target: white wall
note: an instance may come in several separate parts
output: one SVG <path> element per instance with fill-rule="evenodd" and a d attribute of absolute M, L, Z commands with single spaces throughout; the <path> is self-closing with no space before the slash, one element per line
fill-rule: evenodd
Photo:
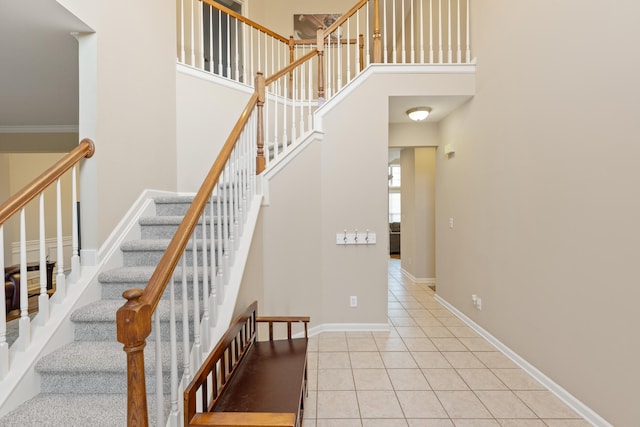
<path fill-rule="evenodd" d="M 438 291 L 440 295 L 615 426 L 635 426 L 640 418 L 636 389 L 640 381 L 638 319 L 637 253 L 640 242 L 640 200 L 636 186 L 640 179 L 638 133 L 640 59 L 635 54 L 640 33 L 636 22 L 640 12 L 640 2 L 624 1 L 613 4 L 578 0 L 525 2 L 491 0 L 472 3 L 474 51 L 478 59 L 477 90 L 475 98 L 443 122 L 441 129 L 442 144 L 456 143 L 455 158 L 437 157 L 437 255 Z M 472 309 L 471 293 L 482 296 L 483 311 Z M 447 228 L 448 217 L 455 217 L 455 229 Z"/>
<path fill-rule="evenodd" d="M 440 142 L 439 129 L 439 123 L 425 122 L 420 123 L 389 123 L 389 147 L 417 147 L 438 146 Z"/>

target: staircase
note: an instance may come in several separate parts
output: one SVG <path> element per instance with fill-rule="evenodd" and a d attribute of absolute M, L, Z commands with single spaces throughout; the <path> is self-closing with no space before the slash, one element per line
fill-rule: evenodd
<path fill-rule="evenodd" d="M 52 426 L 109 426 L 126 425 L 127 393 L 126 357 L 122 345 L 116 341 L 116 310 L 123 305 L 122 291 L 135 287 L 144 288 L 188 207 L 191 201 L 187 196 L 155 198 L 156 216 L 140 218 L 141 239 L 126 242 L 120 246 L 123 262 L 121 267 L 102 272 L 98 278 L 102 287 L 102 299 L 77 309 L 71 316 L 75 331 L 75 341 L 41 358 L 35 368 L 41 378 L 40 394 L 23 404 L 0 420 L 2 426 L 29 426 L 33 425 Z M 170 353 L 169 344 L 169 308 L 167 291 L 158 308 L 161 324 L 163 387 L 165 406 L 163 410 L 166 418 L 170 407 L 169 386 Z M 154 375 L 156 367 L 154 332 L 146 343 L 145 360 L 150 424 L 155 425 L 156 380 Z M 182 365 L 182 317 L 181 304 L 177 302 L 177 320 L 178 364 Z M 179 264 L 176 270 L 176 302 L 182 299 L 181 286 L 177 286 L 182 277 L 182 270 Z M 191 285 L 193 277 L 192 268 L 187 268 L 187 281 Z M 189 250 L 186 254 L 189 267 L 191 255 Z"/>

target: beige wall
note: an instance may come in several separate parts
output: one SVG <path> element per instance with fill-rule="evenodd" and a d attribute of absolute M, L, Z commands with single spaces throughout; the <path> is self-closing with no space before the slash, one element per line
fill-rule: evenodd
<path fill-rule="evenodd" d="M 177 83 L 177 140 L 181 142 L 177 147 L 177 169 L 178 191 L 191 192 L 197 191 L 233 127 L 237 122 L 251 95 L 247 90 L 241 90 L 213 83 L 209 80 L 178 71 L 176 75 Z"/>
<path fill-rule="evenodd" d="M 435 263 L 435 170 L 436 148 L 432 147 L 414 148 L 406 148 L 401 151 L 401 172 L 402 176 L 401 199 L 402 222 L 401 229 L 401 268 L 421 282 L 431 281 L 436 278 Z"/>
<path fill-rule="evenodd" d="M 79 144 L 78 132 L 70 132 L 68 133 L 0 133 L 0 151 L 8 153 L 33 152 L 46 152 L 50 153 L 57 152 L 69 152 Z"/>
<path fill-rule="evenodd" d="M 7 154 L 0 153 L 0 200 L 4 202 L 11 194 L 10 187 L 10 175 L 9 166 L 10 162 L 9 155 Z M 12 236 L 9 234 L 8 227 L 4 227 L 3 232 L 4 236 L 3 245 L 5 265 L 9 265 L 10 260 Z"/>
<path fill-rule="evenodd" d="M 389 123 L 389 147 L 417 147 L 438 146 L 440 142 L 439 131 L 439 123 L 424 122 L 420 123 Z"/>
<path fill-rule="evenodd" d="M 625 1 L 610 5 L 592 1 L 561 1 L 515 2 L 508 0 L 472 2 L 474 50 L 478 59 L 477 96 L 442 123 L 442 144 L 456 143 L 456 154 L 451 160 L 438 155 L 437 178 L 437 265 L 439 294 L 615 426 L 635 426 L 640 418 L 636 397 L 640 381 L 637 303 L 640 299 L 637 268 L 640 208 L 637 185 L 640 181 L 638 108 L 640 61 L 632 52 L 637 51 L 639 2 Z M 483 311 L 472 309 L 471 293 L 482 296 Z M 455 229 L 447 228 L 448 217 L 455 217 Z M 613 57 L 620 61 L 613 67 Z"/>
<path fill-rule="evenodd" d="M 96 155 L 85 163 L 84 175 L 96 188 L 84 200 L 93 220 L 97 217 L 97 235 L 86 235 L 99 246 L 112 231 L 114 227 L 144 189 L 175 190 L 177 185 L 176 170 L 176 64 L 175 3 L 146 1 L 132 2 L 101 0 L 90 4 L 75 0 L 63 0 L 62 3 L 96 30 L 96 37 L 88 38 L 84 47 L 81 41 L 80 72 L 80 137 L 93 137 L 96 145 Z"/>

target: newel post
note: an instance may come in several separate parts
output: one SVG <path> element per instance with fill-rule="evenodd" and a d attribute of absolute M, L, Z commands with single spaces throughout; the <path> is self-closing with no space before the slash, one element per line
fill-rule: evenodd
<path fill-rule="evenodd" d="M 382 61 L 381 31 L 380 26 L 380 9 L 379 0 L 374 0 L 374 23 L 373 42 L 374 54 L 373 63 L 381 63 Z"/>
<path fill-rule="evenodd" d="M 117 312 L 116 318 L 117 324 L 117 338 L 124 346 L 124 351 L 127 355 L 127 376 L 128 390 L 127 423 L 127 427 L 148 426 L 148 419 L 144 362 L 144 348 L 146 344 L 146 338 L 151 334 L 151 307 L 139 301 L 143 293 L 141 289 L 135 288 L 124 291 L 123 296 L 128 301 Z"/>
<path fill-rule="evenodd" d="M 264 129 L 263 108 L 265 101 L 265 78 L 263 73 L 258 72 L 255 81 L 255 87 L 258 94 L 257 107 L 257 145 L 256 168 L 256 174 L 258 175 L 263 172 L 266 166 L 266 160 L 264 154 Z"/>
<path fill-rule="evenodd" d="M 324 100 L 324 30 L 320 27 L 317 31 L 317 39 L 318 65 L 318 102 L 319 106 L 323 104 Z"/>

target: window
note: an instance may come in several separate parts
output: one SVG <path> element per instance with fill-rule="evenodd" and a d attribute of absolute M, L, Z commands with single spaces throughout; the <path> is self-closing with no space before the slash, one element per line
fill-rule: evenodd
<path fill-rule="evenodd" d="M 389 223 L 396 222 L 401 222 L 401 194 L 398 192 L 389 192 Z"/>
<path fill-rule="evenodd" d="M 400 187 L 401 185 L 401 169 L 399 165 L 390 165 L 388 169 L 389 177 L 389 187 Z"/>

